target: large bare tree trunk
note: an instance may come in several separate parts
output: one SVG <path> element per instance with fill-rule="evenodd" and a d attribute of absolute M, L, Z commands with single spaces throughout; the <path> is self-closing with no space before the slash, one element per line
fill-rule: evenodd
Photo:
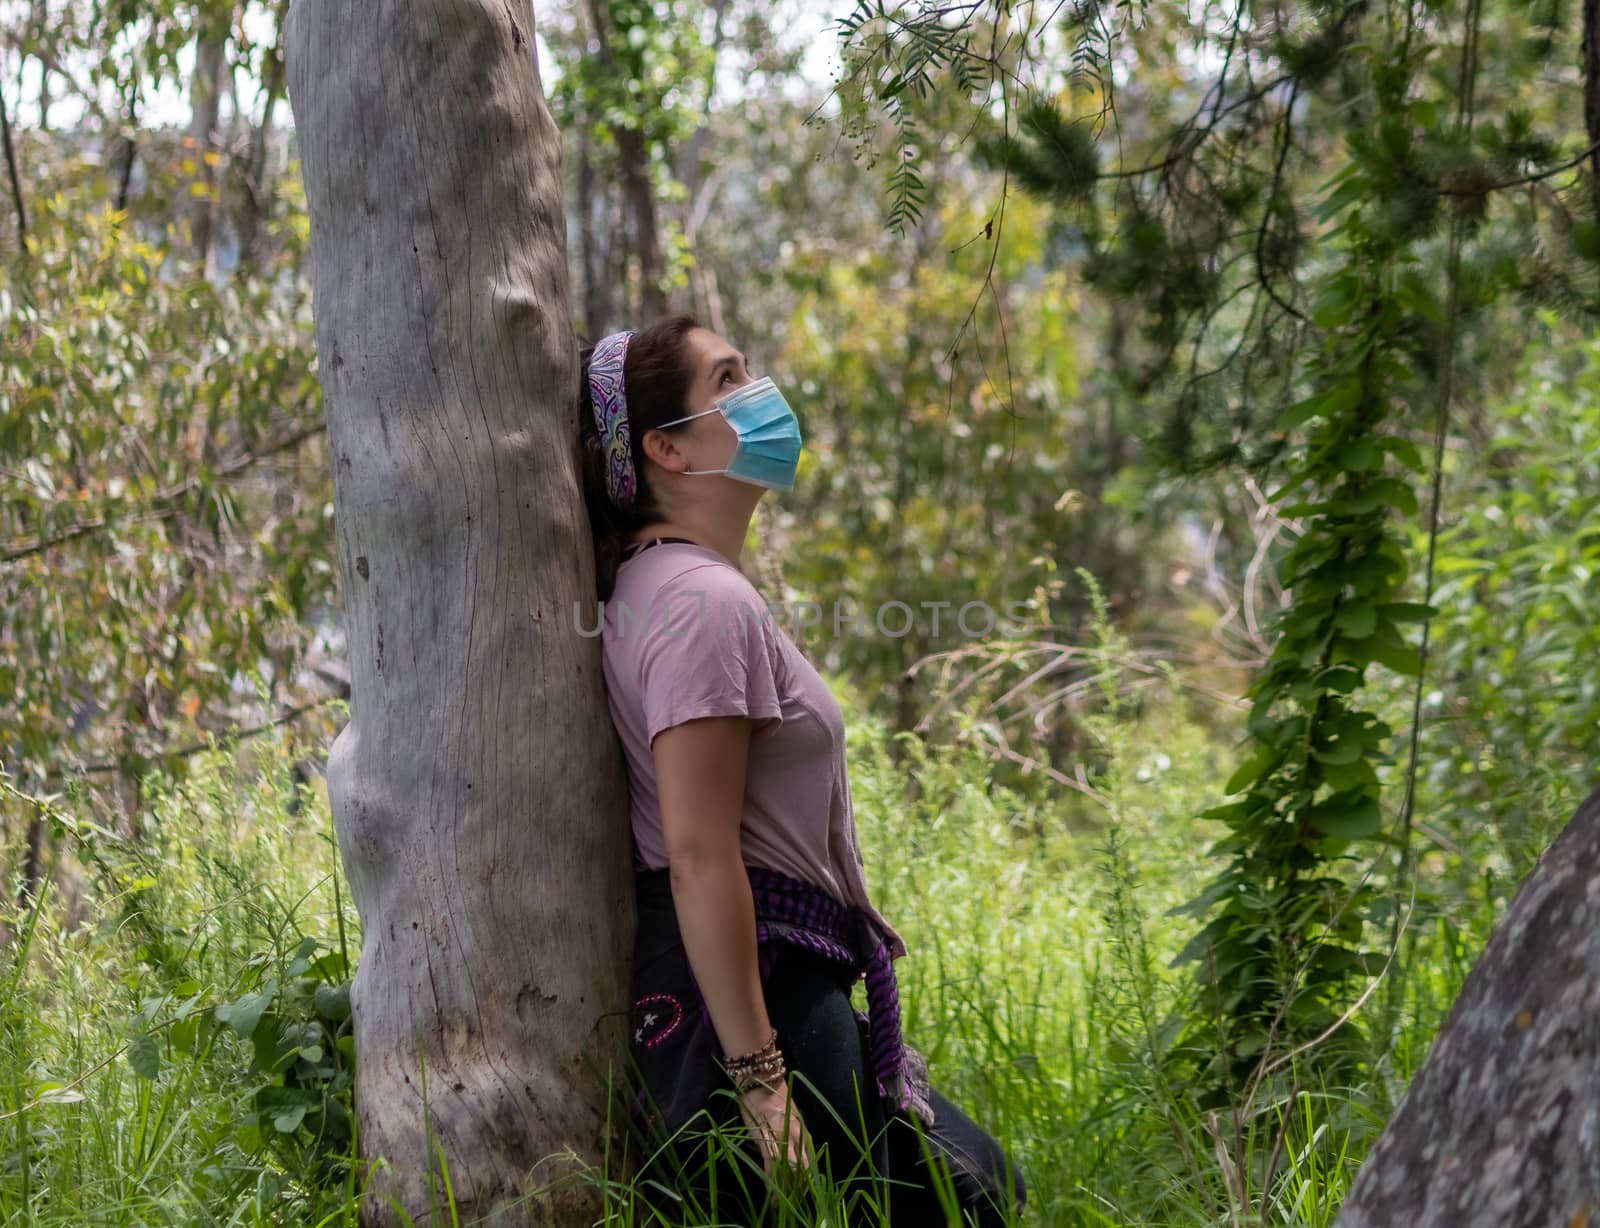
<path fill-rule="evenodd" d="M 1337 1228 L 1591 1228 L 1600 1225 L 1600 795 L 1594 793 L 1528 876 L 1469 978 L 1404 1102 L 1371 1152 L 1341 1212 Z"/>
<path fill-rule="evenodd" d="M 562 1149 L 595 1159 L 599 1083 L 590 1072 L 620 1048 L 620 1034 L 597 1026 L 624 1006 L 632 911 L 624 774 L 606 709 L 597 641 L 578 635 L 573 604 L 593 600 L 592 554 L 575 471 L 576 349 L 569 302 L 558 135 L 541 94 L 530 4 L 496 0 L 296 0 L 288 19 L 285 59 L 311 220 L 316 337 L 328 419 L 352 687 L 352 719 L 331 748 L 327 777 L 340 848 L 365 935 L 353 993 L 362 1156 L 387 1161 L 363 1210 L 363 1225 L 397 1223 L 386 1197 L 427 1223 L 429 1172 L 442 1150 L 463 1222 L 483 1215 L 503 1224 L 593 1222 L 593 1200 L 572 1192 L 516 1206 L 518 1195 L 563 1173 Z"/>

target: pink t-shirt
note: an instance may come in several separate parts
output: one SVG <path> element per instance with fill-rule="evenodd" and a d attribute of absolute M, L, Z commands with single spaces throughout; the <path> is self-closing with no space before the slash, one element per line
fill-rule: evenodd
<path fill-rule="evenodd" d="M 896 957 L 906 950 L 898 934 L 870 903 L 853 815 L 846 762 L 844 716 L 829 687 L 784 631 L 751 581 L 719 552 L 688 543 L 664 543 L 641 550 L 621 565 L 602 620 L 603 664 L 611 714 L 626 754 L 636 860 L 650 870 L 667 866 L 651 742 L 660 731 L 700 717 L 742 715 L 759 719 L 750 741 L 740 845 L 745 863 L 774 870 L 818 886 L 842 902 L 863 909 L 880 925 Z"/>

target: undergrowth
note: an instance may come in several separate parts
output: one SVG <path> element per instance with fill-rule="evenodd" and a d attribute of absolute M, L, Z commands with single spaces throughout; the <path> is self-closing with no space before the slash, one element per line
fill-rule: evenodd
<path fill-rule="evenodd" d="M 1065 822 L 1048 794 L 1026 795 L 1000 784 L 979 738 L 936 747 L 868 720 L 840 686 L 848 708 L 853 798 L 875 901 L 906 938 L 911 954 L 898 965 L 907 1039 L 927 1055 L 935 1084 L 1000 1140 L 1028 1181 L 1027 1225 L 1329 1224 L 1359 1162 L 1415 1069 L 1498 911 L 1486 896 L 1405 932 L 1403 992 L 1367 1030 L 1372 1048 L 1357 1086 L 1273 1084 L 1243 1113 L 1198 1110 L 1175 1041 L 1195 1007 L 1186 979 L 1168 967 L 1188 931 L 1174 910 L 1202 883 L 1208 834 L 1190 819 L 1217 790 L 1227 757 L 1177 688 L 1130 708 L 1114 695 L 1082 717 L 1102 763 L 1095 785 L 1108 802 L 1096 823 Z M 0 1219 L 7 1224 L 354 1224 L 362 1184 L 352 1113 L 348 990 L 361 932 L 341 878 L 324 791 L 295 786 L 288 766 L 302 751 L 281 732 L 197 756 L 182 781 L 150 782 L 141 838 L 130 841 L 94 824 L 86 797 L 27 798 L 8 785 L 7 810 L 16 817 L 45 802 L 57 855 L 41 894 L 12 908 L 0 974 Z M 646 1224 L 630 1175 L 610 1160 L 568 1178 L 596 1186 L 611 1224 Z M 829 1191 L 795 1201 L 788 1222 L 828 1222 Z M 1102 642 L 1108 672 L 1117 660 L 1114 638 Z"/>

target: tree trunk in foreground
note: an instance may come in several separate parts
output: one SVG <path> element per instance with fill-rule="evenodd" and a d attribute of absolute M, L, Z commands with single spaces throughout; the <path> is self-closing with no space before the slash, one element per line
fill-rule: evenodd
<path fill-rule="evenodd" d="M 1337 1221 L 1337 1228 L 1592 1228 L 1600 1227 L 1600 795 L 1594 793 L 1528 876 L 1470 976 L 1402 1105 L 1370 1153 Z"/>
<path fill-rule="evenodd" d="M 365 935 L 353 993 L 362 1158 L 383 1161 L 363 1207 L 362 1225 L 400 1223 L 391 1199 L 419 1223 L 454 1222 L 445 1205 L 445 1165 L 460 1222 L 589 1224 L 596 1199 L 577 1192 L 518 1199 L 569 1169 L 561 1151 L 596 1158 L 598 1075 L 622 1041 L 606 1016 L 622 1011 L 633 916 L 624 776 L 605 701 L 597 640 L 578 635 L 575 602 L 593 603 L 592 556 L 576 471 L 576 347 L 569 304 L 558 136 L 541 94 L 530 6 L 494 0 L 296 0 L 285 32 L 290 94 L 310 213 L 316 336 L 333 461 L 336 520 L 352 682 L 351 719 L 330 750 L 328 781 L 339 845 Z"/>

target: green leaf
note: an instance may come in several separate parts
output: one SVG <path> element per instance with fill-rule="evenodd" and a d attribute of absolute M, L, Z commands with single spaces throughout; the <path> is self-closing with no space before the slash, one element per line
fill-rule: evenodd
<path fill-rule="evenodd" d="M 192 1053 L 196 1046 L 202 1016 L 197 1015 L 181 1019 L 172 1024 L 169 1030 L 169 1034 L 174 1050 L 183 1053 Z"/>
<path fill-rule="evenodd" d="M 1416 517 L 1419 505 L 1415 491 L 1409 484 L 1397 478 L 1387 477 L 1377 479 L 1371 483 L 1370 489 L 1386 502 L 1393 506 L 1409 517 Z"/>
<path fill-rule="evenodd" d="M 1320 686 L 1337 694 L 1351 694 L 1361 685 L 1362 676 L 1360 671 L 1348 665 L 1332 666 L 1320 674 L 1316 680 Z"/>
<path fill-rule="evenodd" d="M 292 1107 L 274 1116 L 273 1121 L 274 1128 L 281 1133 L 292 1134 L 298 1129 L 305 1117 L 308 1106 L 303 1103 Z"/>
<path fill-rule="evenodd" d="M 1373 659 L 1399 674 L 1410 677 L 1420 676 L 1422 668 L 1420 654 L 1417 648 L 1407 643 L 1396 643 L 1374 637 L 1364 642 L 1364 647 Z"/>
<path fill-rule="evenodd" d="M 222 1004 L 215 1008 L 215 1017 L 219 1023 L 230 1027 L 243 1038 L 250 1039 L 255 1032 L 263 1012 L 271 1001 L 272 995 L 267 990 L 246 995 L 232 1003 Z"/>
<path fill-rule="evenodd" d="M 259 1154 L 264 1144 L 257 1114 L 249 1114 L 241 1122 L 235 1134 L 235 1140 L 242 1151 L 251 1155 Z"/>
<path fill-rule="evenodd" d="M 1337 187 L 1333 192 L 1317 205 L 1315 212 L 1318 222 L 1326 222 L 1353 203 L 1362 200 L 1368 192 L 1370 186 L 1364 176 L 1358 174 L 1352 176 Z"/>
<path fill-rule="evenodd" d="M 1349 737 L 1339 739 L 1327 745 L 1315 748 L 1310 752 L 1318 762 L 1327 765 L 1347 765 L 1355 762 L 1363 757 L 1365 750 L 1364 744 L 1359 738 Z"/>
<path fill-rule="evenodd" d="M 1361 396 L 1361 385 L 1358 379 L 1348 378 L 1338 382 L 1331 388 L 1292 405 L 1283 411 L 1276 424 L 1280 430 L 1290 430 L 1315 417 L 1337 418 L 1359 403 Z M 1291 487 L 1285 487 L 1273 495 L 1276 501 Z"/>
<path fill-rule="evenodd" d="M 315 938 L 308 936 L 301 939 L 286 971 L 287 977 L 291 979 L 304 975 L 311 967 L 311 956 L 315 951 L 318 944 Z"/>
<path fill-rule="evenodd" d="M 319 1016 L 334 1023 L 339 1023 L 350 1017 L 350 987 L 347 983 L 338 985 L 319 985 L 314 992 L 313 999 L 314 1009 Z"/>
<path fill-rule="evenodd" d="M 1380 440 L 1380 446 L 1389 453 L 1402 465 L 1414 472 L 1421 473 L 1425 467 L 1420 451 L 1411 441 L 1397 436 L 1387 435 Z"/>
<path fill-rule="evenodd" d="M 1272 747 L 1261 747 L 1232 774 L 1224 788 L 1224 792 L 1231 795 L 1242 792 L 1248 786 L 1258 779 L 1278 761 L 1278 754 Z"/>
<path fill-rule="evenodd" d="M 1306 819 L 1316 829 L 1326 835 L 1340 839 L 1352 840 L 1370 837 L 1382 828 L 1382 813 L 1377 801 L 1364 794 L 1339 793 L 1312 807 L 1306 813 Z"/>
<path fill-rule="evenodd" d="M 1357 438 L 1339 448 L 1334 455 L 1335 462 L 1347 470 L 1361 472 L 1373 469 L 1379 462 L 1379 449 L 1371 438 Z"/>
<path fill-rule="evenodd" d="M 1322 760 L 1322 776 L 1325 782 L 1334 789 L 1341 792 L 1358 789 L 1375 789 L 1379 783 L 1376 772 L 1369 761 L 1362 756 L 1345 763 L 1332 763 Z"/>
<path fill-rule="evenodd" d="M 155 1034 L 145 1033 L 136 1038 L 129 1047 L 127 1057 L 130 1066 L 138 1077 L 153 1081 L 159 1074 L 162 1058 L 161 1043 Z"/>
<path fill-rule="evenodd" d="M 1436 607 L 1420 603 L 1404 602 L 1381 603 L 1377 608 L 1379 613 L 1385 618 L 1395 622 L 1424 622 L 1439 615 L 1440 611 Z"/>
<path fill-rule="evenodd" d="M 1495 564 L 1486 560 L 1457 556 L 1440 556 L 1436 562 L 1435 569 L 1438 574 L 1443 575 L 1469 571 L 1477 571 L 1492 570 Z"/>
<path fill-rule="evenodd" d="M 1377 624 L 1377 612 L 1370 603 L 1361 601 L 1351 603 L 1341 608 L 1335 619 L 1335 625 L 1339 633 L 1349 639 L 1363 639 L 1372 634 Z"/>

